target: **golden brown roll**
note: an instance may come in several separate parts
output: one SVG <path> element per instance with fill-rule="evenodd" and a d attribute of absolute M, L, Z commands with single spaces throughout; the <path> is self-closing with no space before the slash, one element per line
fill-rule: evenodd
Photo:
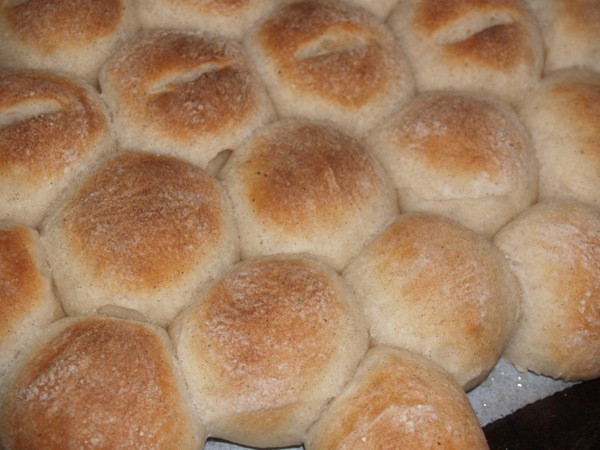
<path fill-rule="evenodd" d="M 403 348 L 422 355 L 435 362 L 453 375 L 465 390 L 469 390 L 485 379 L 503 353 L 517 320 L 520 298 L 518 283 L 498 249 L 487 239 L 449 219 L 430 214 L 408 213 L 400 216 L 379 235 L 345 269 L 343 275 L 356 289 L 369 325 L 373 343 Z"/>
<path fill-rule="evenodd" d="M 282 5 L 249 31 L 244 39 L 244 44 L 250 56 L 254 61 L 281 117 L 304 117 L 316 120 L 329 120 L 354 133 L 360 134 L 370 129 L 382 119 L 412 97 L 414 85 L 412 74 L 402 49 L 388 28 L 369 12 L 358 6 L 335 0 L 301 0 Z"/>
<path fill-rule="evenodd" d="M 348 0 L 348 2 L 358 5 L 364 8 L 372 13 L 381 20 L 385 20 L 397 2 L 397 0 Z"/>
<path fill-rule="evenodd" d="M 115 142 L 108 116 L 108 112 L 97 91 L 87 84 L 69 76 L 42 71 L 0 69 L 0 219 L 20 223 L 36 228 L 54 202 L 82 171 L 95 160 L 115 150 Z"/>
<path fill-rule="evenodd" d="M 98 71 L 119 43 L 131 36 L 138 28 L 137 12 L 132 0 L 51 0 L 21 1 L 1 0 L 0 5 L 0 60 L 2 64 L 20 68 L 27 68 L 64 71 L 82 78 L 91 83 L 96 85 Z"/>
<path fill-rule="evenodd" d="M 263 447 L 282 447 L 300 444 L 307 430 L 327 404 L 350 378 L 368 346 L 368 335 L 360 309 L 350 288 L 335 271 L 307 255 L 279 255 L 260 259 L 244 261 L 201 293 L 196 302 L 176 319 L 170 330 L 192 396 L 207 426 L 210 436 L 224 439 L 243 445 Z"/>
<path fill-rule="evenodd" d="M 418 90 L 460 89 L 481 92 L 496 95 L 512 103 L 516 102 L 540 81 L 544 60 L 543 42 L 537 22 L 524 0 L 509 0 L 500 2 L 493 0 L 400 0 L 388 18 L 387 23 L 400 40 L 406 52 L 413 70 Z"/>
<path fill-rule="evenodd" d="M 585 67 L 600 71 L 600 3 L 596 0 L 526 0 L 531 7 L 538 22 L 545 45 L 545 68 L 546 72 L 573 67 Z"/>
<path fill-rule="evenodd" d="M 506 256 L 522 287 L 523 292 L 521 315 L 504 356 L 520 370 L 526 370 L 551 377 L 569 380 L 593 379 L 600 377 L 600 209 L 579 201 L 543 201 L 533 206 L 503 228 L 494 238 L 494 242 Z"/>
<path fill-rule="evenodd" d="M 276 122 L 257 131 L 234 152 L 219 175 L 232 201 L 240 232 L 242 258 L 286 252 L 306 252 L 321 256 L 336 269 L 341 269 L 362 247 L 374 235 L 393 217 L 398 213 L 397 200 L 391 181 L 378 162 L 361 142 L 328 123 L 291 119 Z"/>
<path fill-rule="evenodd" d="M 403 350 L 378 346 L 369 350 L 351 381 L 333 401 L 311 429 L 305 443 L 306 450 L 336 449 L 464 449 L 488 449 L 484 433 L 464 391 L 449 374 L 435 364 L 416 354 Z"/>
<path fill-rule="evenodd" d="M 234 148 L 254 129 L 272 120 L 275 116 L 272 104 L 258 78 L 250 61 L 239 44 L 224 37 L 199 31 L 183 30 L 147 30 L 140 33 L 121 46 L 101 70 L 100 81 L 103 95 L 115 117 L 115 125 L 119 144 L 126 149 L 139 149 L 178 156 L 204 167 L 221 151 Z"/>
<path fill-rule="evenodd" d="M 537 198 L 538 180 L 538 168 L 530 136 L 516 113 L 508 104 L 494 97 L 462 91 L 439 91 L 422 94 L 370 134 L 368 144 L 390 173 L 397 190 L 401 211 L 424 211 L 447 216 L 480 233 L 490 237 L 503 225 L 534 202 Z"/>
<path fill-rule="evenodd" d="M 0 442 L 7 450 L 30 449 L 102 448 L 109 449 L 140 448 L 165 449 L 198 449 L 204 444 L 205 434 L 189 402 L 169 338 L 164 330 L 154 325 L 99 316 L 64 319 L 56 323 L 20 362 L 0 396 Z"/>
<path fill-rule="evenodd" d="M 0 222 L 0 379 L 2 378 L 15 358 L 29 342 L 55 320 L 62 316 L 60 305 L 54 296 L 52 289 L 49 270 L 45 252 L 40 242 L 38 233 L 33 229 L 18 225 L 12 225 Z"/>
<path fill-rule="evenodd" d="M 519 112 L 531 135 L 539 165 L 539 195 L 541 199 L 553 199 L 557 198 L 579 200 L 600 207 L 600 74 L 587 69 L 576 68 L 558 71 L 548 75 L 538 88 L 522 101 Z"/>
<path fill-rule="evenodd" d="M 144 0 L 137 0 L 137 7 L 142 25 L 147 28 L 201 29 L 239 40 L 247 30 L 251 26 L 263 15 L 267 13 L 280 3 L 276 0 Z"/>
<path fill-rule="evenodd" d="M 192 298 L 192 292 L 202 284 L 230 268 L 239 258 L 238 235 L 228 199 L 217 181 L 198 166 L 169 156 L 138 152 L 124 152 L 104 162 L 78 185 L 73 188 L 58 209 L 43 223 L 42 238 L 47 249 L 56 286 L 68 315 L 92 312 L 105 305 L 115 305 L 139 311 L 149 319 L 163 326 L 169 323 Z"/>

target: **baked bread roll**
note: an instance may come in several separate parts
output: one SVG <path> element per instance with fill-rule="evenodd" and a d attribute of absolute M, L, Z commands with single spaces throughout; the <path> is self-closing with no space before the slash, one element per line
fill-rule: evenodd
<path fill-rule="evenodd" d="M 234 148 L 254 129 L 274 119 L 273 106 L 240 44 L 220 36 L 198 31 L 184 30 L 147 30 L 140 33 L 121 46 L 103 67 L 100 74 L 100 83 L 104 97 L 114 115 L 118 141 L 122 148 L 150 151 L 178 156 L 206 168 L 209 162 L 223 150 Z"/>
<path fill-rule="evenodd" d="M 98 93 L 91 86 L 76 79 L 62 74 L 27 70 L 16 70 L 0 69 L 0 219 L 22 224 L 36 228 L 63 190 L 72 183 L 76 176 L 93 161 L 115 150 L 115 142 L 108 116 L 108 112 Z"/>
<path fill-rule="evenodd" d="M 300 254 L 275 256 L 243 262 L 203 291 L 197 298 L 196 303 L 177 318 L 170 328 L 191 394 L 209 431 L 209 435 L 243 445 L 262 447 L 282 447 L 301 444 L 307 430 L 329 402 L 350 378 L 368 347 L 367 329 L 353 292 L 338 274 L 312 257 Z"/>
<path fill-rule="evenodd" d="M 487 239 L 449 219 L 430 214 L 408 213 L 400 216 L 377 237 L 369 245 L 343 272 L 344 277 L 356 288 L 370 328 L 373 343 L 403 348 L 427 357 L 452 374 L 465 390 L 469 390 L 485 379 L 502 354 L 515 326 L 519 310 L 520 294 L 516 280 L 498 249 Z"/>
<path fill-rule="evenodd" d="M 26 356 L 15 370 L 0 399 L 0 442 L 7 450 L 30 448 L 42 449 L 91 448 L 109 448 L 198 449 L 204 444 L 205 432 L 195 417 L 184 386 L 171 344 L 165 331 L 154 325 L 99 316 L 64 319 L 56 323 Z"/>
<path fill-rule="evenodd" d="M 388 170 L 397 189 L 401 211 L 424 211 L 447 216 L 484 235 L 491 236 L 503 225 L 533 203 L 537 199 L 538 179 L 538 168 L 529 134 L 516 113 L 508 104 L 492 96 L 456 91 L 439 91 L 422 94 L 375 130 L 368 138 L 369 146 Z"/>
<path fill-rule="evenodd" d="M 192 293 L 202 284 L 230 268 L 239 258 L 238 234 L 228 199 L 215 179 L 197 166 L 174 157 L 138 152 L 124 152 L 103 163 L 70 191 L 61 205 L 43 224 L 41 235 L 48 252 L 55 284 L 67 314 L 72 315 L 92 312 L 105 305 L 115 305 L 136 310 L 152 321 L 165 326 L 178 314 L 181 308 L 192 300 Z"/>
<path fill-rule="evenodd" d="M 126 39 L 138 30 L 137 12 L 132 0 L 62 0 L 16 1 L 3 0 L 0 4 L 0 60 L 2 64 L 20 68 L 28 68 L 55 71 L 64 71 L 82 78 L 92 84 L 96 84 L 99 69 L 120 42 Z"/>
<path fill-rule="evenodd" d="M 533 10 L 541 31 L 545 46 L 545 71 L 549 72 L 570 67 L 585 67 L 600 71 L 600 3 L 596 0 L 526 0 Z"/>
<path fill-rule="evenodd" d="M 400 40 L 408 56 L 419 91 L 447 89 L 468 90 L 496 95 L 511 103 L 515 103 L 539 82 L 542 74 L 544 59 L 543 41 L 536 20 L 524 0 L 509 0 L 500 2 L 492 0 L 400 0 L 388 18 L 387 23 Z"/>
<path fill-rule="evenodd" d="M 369 152 L 363 143 L 328 123 L 307 121 L 302 119 L 289 119 L 276 122 L 257 131 L 234 152 L 219 175 L 231 199 L 239 227 L 242 258 L 279 253 L 310 253 L 321 256 L 334 268 L 341 269 L 362 247 L 373 236 L 398 212 L 397 200 L 393 185 L 379 163 Z"/>
<path fill-rule="evenodd" d="M 45 252 L 40 243 L 38 233 L 34 230 L 23 226 L 0 223 L 0 379 L 2 378 L 15 358 L 28 343 L 54 321 L 62 316 L 60 305 L 53 294 Z"/>
<path fill-rule="evenodd" d="M 435 364 L 416 354 L 404 350 L 378 346 L 369 350 L 351 381 L 333 401 L 311 429 L 305 443 L 306 450 L 329 449 L 393 449 L 489 449 L 483 431 L 465 393 L 451 376 Z"/>
<path fill-rule="evenodd" d="M 527 370 L 550 377 L 571 380 L 594 379 L 600 377 L 600 208 L 574 201 L 556 200 L 538 203 L 505 226 L 494 238 L 494 242 L 506 256 L 523 289 L 521 315 L 512 338 L 504 356 L 520 370 Z"/>
<path fill-rule="evenodd" d="M 545 78 L 538 89 L 532 92 L 520 105 L 520 114 L 530 132 L 539 164 L 539 195 L 542 200 L 560 198 L 577 200 L 600 206 L 600 74 L 589 70 L 576 68 L 552 73 Z"/>
<path fill-rule="evenodd" d="M 301 0 L 285 4 L 274 11 L 248 32 L 244 39 L 245 46 L 250 56 L 254 61 L 281 117 L 303 117 L 315 120 L 330 120 L 349 131 L 359 135 L 370 129 L 382 119 L 413 96 L 414 80 L 402 49 L 388 28 L 369 12 L 358 6 L 335 0 Z"/>
<path fill-rule="evenodd" d="M 239 40 L 244 34 L 260 17 L 268 12 L 279 3 L 275 0 L 141 0 L 137 0 L 137 8 L 142 25 L 146 28 L 201 29 Z"/>

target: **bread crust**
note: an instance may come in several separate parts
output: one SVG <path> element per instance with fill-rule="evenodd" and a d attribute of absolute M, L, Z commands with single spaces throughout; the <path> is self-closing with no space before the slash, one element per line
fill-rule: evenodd
<path fill-rule="evenodd" d="M 308 255 L 293 254 L 271 256 L 242 262 L 230 272 L 205 289 L 194 304 L 169 327 L 191 391 L 212 436 L 245 445 L 264 447 L 282 447 L 301 444 L 304 434 L 309 426 L 350 377 L 368 347 L 368 337 L 365 324 L 352 292 L 337 273 Z"/>
<path fill-rule="evenodd" d="M 204 442 L 205 437 L 186 398 L 185 389 L 177 368 L 170 342 L 164 330 L 147 324 L 98 316 L 67 318 L 55 323 L 52 328 L 22 360 L 4 391 L 0 409 L 0 442 L 8 448 L 36 448 L 55 449 L 93 447 L 104 448 L 166 448 L 196 449 Z"/>

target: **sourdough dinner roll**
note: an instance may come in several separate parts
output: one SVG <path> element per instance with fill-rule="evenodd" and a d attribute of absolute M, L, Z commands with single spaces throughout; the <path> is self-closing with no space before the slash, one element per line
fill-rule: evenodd
<path fill-rule="evenodd" d="M 6 450 L 31 449 L 103 448 L 108 449 L 142 448 L 151 449 L 198 449 L 204 444 L 205 431 L 199 426 L 187 396 L 168 336 L 164 330 L 149 324 L 97 316 L 64 319 L 56 323 L 20 362 L 0 398 L 0 443 Z"/>
<path fill-rule="evenodd" d="M 53 295 L 45 252 L 40 243 L 38 233 L 34 230 L 23 226 L 0 223 L 0 380 L 7 371 L 14 358 L 31 339 L 40 333 L 55 320 L 62 316 L 60 305 Z"/>
<path fill-rule="evenodd" d="M 420 91 L 446 89 L 468 90 L 493 94 L 513 103 L 519 101 L 524 94 L 537 85 L 542 73 L 544 57 L 542 38 L 533 14 L 523 0 L 400 0 L 390 15 L 387 23 L 403 45 L 413 69 L 417 87 Z"/>
<path fill-rule="evenodd" d="M 541 31 L 545 46 L 545 70 L 549 72 L 560 69 L 571 67 L 581 66 L 600 71 L 600 3 L 596 0 L 526 0 L 533 10 Z"/>
<path fill-rule="evenodd" d="M 350 378 L 368 346 L 368 336 L 363 316 L 351 290 L 336 272 L 310 256 L 297 254 L 273 256 L 242 262 L 199 295 L 195 304 L 179 316 L 170 328 L 190 391 L 211 436 L 228 440 L 243 445 L 263 447 L 281 447 L 300 444 L 307 430 L 327 404 Z"/>
<path fill-rule="evenodd" d="M 147 28 L 167 28 L 200 29 L 217 33 L 235 39 L 241 39 L 243 35 L 260 17 L 268 12 L 278 4 L 278 0 L 137 0 L 138 13 L 143 26 Z"/>
<path fill-rule="evenodd" d="M 0 61 L 5 65 L 38 69 L 64 71 L 83 78 L 94 85 L 97 81 L 98 70 L 118 45 L 138 30 L 137 12 L 132 0 L 39 0 L 35 1 L 3 0 L 0 3 Z"/>
<path fill-rule="evenodd" d="M 205 167 L 220 152 L 234 147 L 255 128 L 268 122 L 275 116 L 272 104 L 240 45 L 223 37 L 199 31 L 183 30 L 145 30 L 121 46 L 100 72 L 100 84 L 105 98 L 114 115 L 118 141 L 123 148 L 133 148 L 178 156 Z"/>
<path fill-rule="evenodd" d="M 449 374 L 435 364 L 416 354 L 403 350 L 380 346 L 376 346 L 368 352 L 351 381 L 333 401 L 311 429 L 305 443 L 306 450 L 334 449 L 468 449 L 472 450 L 488 448 L 484 433 L 464 391 Z"/>
<path fill-rule="evenodd" d="M 336 269 L 340 269 L 361 249 L 365 242 L 382 229 L 387 222 L 398 213 L 397 200 L 393 186 L 378 162 L 361 142 L 328 123 L 307 121 L 302 119 L 289 119 L 276 122 L 257 131 L 234 152 L 221 171 L 219 176 L 229 193 L 240 230 L 242 257 L 247 258 L 263 255 L 288 252 L 292 253 L 307 252 L 321 256 Z"/>
<path fill-rule="evenodd" d="M 358 6 L 335 0 L 300 0 L 281 6 L 248 32 L 243 43 L 254 61 L 281 117 L 292 117 L 299 116 L 317 120 L 330 120 L 356 134 L 365 132 L 413 96 L 413 79 L 403 51 L 389 29 L 369 12 Z"/>
<path fill-rule="evenodd" d="M 203 283 L 217 276 L 236 262 L 239 256 L 237 231 L 228 200 L 217 181 L 196 165 L 172 157 L 139 152 L 124 152 L 104 162 L 79 185 L 75 186 L 57 211 L 43 223 L 42 237 L 47 248 L 56 286 L 66 312 L 71 315 L 91 312 L 105 305 L 115 305 L 139 311 L 149 319 L 161 325 L 167 325 L 185 304 L 191 301 L 193 291 Z"/>
<path fill-rule="evenodd" d="M 379 235 L 344 271 L 344 277 L 356 288 L 364 309 L 374 343 L 404 348 L 420 354 L 437 363 L 453 375 L 466 391 L 473 388 L 487 376 L 503 352 L 517 320 L 520 297 L 517 282 L 500 253 L 489 240 L 449 219 L 430 214 L 408 213 L 400 216 Z"/>
<path fill-rule="evenodd" d="M 532 92 L 521 104 L 520 112 L 524 122 L 529 129 L 539 163 L 539 194 L 541 199 L 550 199 L 561 198 L 578 200 L 600 206 L 600 74 L 586 69 L 569 69 L 552 73 L 545 78 L 538 89 Z"/>
<path fill-rule="evenodd" d="M 520 318 L 505 354 L 506 358 L 520 370 L 527 370 L 547 376 L 569 380 L 582 380 L 600 378 L 600 208 L 574 201 L 556 200 L 540 202 L 526 211 L 503 228 L 494 238 L 494 242 L 506 256 L 523 289 L 522 309 Z"/>
<path fill-rule="evenodd" d="M 36 228 L 52 204 L 77 175 L 93 161 L 116 149 L 106 107 L 97 92 L 89 85 L 66 75 L 42 71 L 0 69 L 0 219 L 19 223 Z"/>
<path fill-rule="evenodd" d="M 404 211 L 424 211 L 447 216 L 488 237 L 537 199 L 538 170 L 532 143 L 526 129 L 513 109 L 499 99 L 486 95 L 455 91 L 439 91 L 419 95 L 415 100 L 399 111 L 369 136 L 371 150 L 381 159 L 391 175 L 399 197 L 400 209 Z"/>

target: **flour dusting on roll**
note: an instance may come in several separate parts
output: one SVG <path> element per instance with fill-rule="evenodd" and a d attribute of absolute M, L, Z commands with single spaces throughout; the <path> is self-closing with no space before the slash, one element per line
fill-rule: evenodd
<path fill-rule="evenodd" d="M 169 338 L 165 330 L 153 325 L 99 316 L 64 318 L 55 323 L 20 361 L 3 389 L 0 398 L 0 446 L 9 449 L 25 448 L 48 449 L 87 448 L 175 448 L 183 450 L 195 450 L 201 447 L 206 439 L 205 432 L 191 406 Z"/>
<path fill-rule="evenodd" d="M 449 219 L 431 214 L 409 213 L 400 216 L 374 239 L 344 270 L 343 275 L 356 288 L 370 328 L 373 343 L 408 349 L 424 356 L 442 366 L 468 391 L 486 378 L 502 354 L 513 332 L 519 312 L 520 294 L 517 282 L 500 252 L 489 240 Z"/>
<path fill-rule="evenodd" d="M 139 27 L 136 7 L 133 0 L 67 0 L 17 1 L 5 0 L 0 3 L 0 59 L 3 64 L 17 68 L 26 68 L 68 72 L 95 85 L 100 67 L 109 57 L 117 46 L 137 31 Z"/>
<path fill-rule="evenodd" d="M 371 128 L 390 113 L 412 97 L 414 89 L 412 74 L 403 50 L 388 28 L 369 12 L 358 6 L 335 0 L 300 0 L 283 5 L 271 13 L 248 32 L 243 42 L 250 56 L 254 61 L 281 117 L 304 117 L 316 120 L 329 120 L 354 133 L 361 134 Z"/>
<path fill-rule="evenodd" d="M 204 167 L 222 151 L 234 148 L 254 129 L 271 121 L 275 117 L 272 104 L 257 76 L 252 64 L 239 44 L 222 36 L 195 30 L 144 30 L 123 44 L 102 68 L 99 79 L 102 93 L 115 117 L 115 128 L 120 146 L 126 149 L 138 149 L 177 156 Z"/>
<path fill-rule="evenodd" d="M 497 1 L 493 0 L 400 0 L 388 19 L 387 23 L 400 40 L 406 52 L 415 76 L 417 89 L 421 91 L 444 89 L 460 89 L 486 93 L 498 96 L 512 103 L 518 102 L 524 94 L 537 85 L 542 75 L 544 56 L 542 37 L 536 20 L 524 0 Z"/>
<path fill-rule="evenodd" d="M 594 379 L 600 377 L 600 209 L 585 203 L 565 200 L 541 201 L 505 226 L 494 238 L 494 242 L 506 256 L 523 289 L 521 315 L 505 354 L 506 358 L 518 368 L 551 377 L 569 380 Z"/>
<path fill-rule="evenodd" d="M 200 167 L 173 157 L 140 152 L 123 152 L 106 161 L 86 176 L 82 183 L 74 187 L 54 214 L 43 223 L 42 238 L 47 248 L 56 287 L 68 315 L 92 312 L 105 305 L 115 305 L 136 310 L 160 325 L 166 326 L 192 298 L 193 292 L 201 285 L 229 269 L 240 257 L 237 230 L 228 199 L 217 181 Z"/>
<path fill-rule="evenodd" d="M 423 211 L 447 216 L 484 235 L 491 236 L 503 225 L 537 200 L 538 180 L 538 168 L 531 140 L 527 130 L 514 110 L 502 100 L 491 96 L 461 91 L 436 91 L 420 95 L 370 134 L 368 142 L 372 151 L 381 159 L 391 176 L 397 190 L 402 211 Z"/>
<path fill-rule="evenodd" d="M 489 449 L 485 436 L 467 397 L 461 387 L 448 373 L 432 362 L 412 352 L 383 346 L 376 346 L 369 351 L 350 382 L 329 406 L 309 432 L 305 445 L 306 450 L 331 449 L 351 449 L 362 450 L 404 448 L 418 449 L 437 448 L 483 450 Z"/>
<path fill-rule="evenodd" d="M 519 111 L 523 121 L 529 130 L 539 164 L 539 196 L 541 200 L 556 199 L 572 199 L 600 206 L 600 74 L 587 69 L 575 68 L 555 72 L 547 76 L 536 90 L 532 91 L 521 103 Z"/>
<path fill-rule="evenodd" d="M 308 252 L 322 257 L 336 269 L 341 269 L 398 211 L 396 194 L 389 178 L 379 163 L 370 153 L 363 143 L 329 123 L 290 119 L 276 122 L 257 131 L 235 151 L 219 175 L 232 200 L 235 215 L 239 224 L 242 258 L 286 252 Z"/>
<path fill-rule="evenodd" d="M 64 74 L 31 70 L 0 69 L 0 220 L 6 220 L 36 228 L 65 190 L 90 164 L 116 150 L 114 135 L 107 108 L 96 90 L 89 84 Z"/>
<path fill-rule="evenodd" d="M 351 377 L 368 347 L 367 329 L 353 291 L 335 271 L 308 255 L 295 254 L 272 256 L 243 262 L 203 291 L 196 299 L 196 303 L 178 317 L 170 329 L 191 393 L 212 437 L 221 438 L 243 445 L 263 447 L 283 447 L 301 444 L 308 428 Z"/>

